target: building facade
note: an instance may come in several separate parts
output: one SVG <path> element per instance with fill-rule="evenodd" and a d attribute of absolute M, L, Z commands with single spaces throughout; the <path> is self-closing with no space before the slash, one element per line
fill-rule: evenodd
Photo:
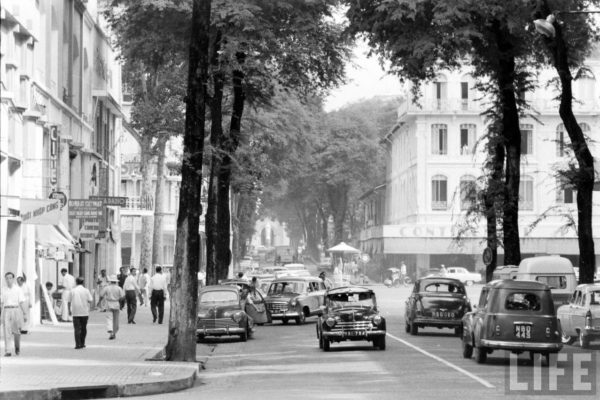
<path fill-rule="evenodd" d="M 419 107 L 408 97 L 399 108 L 397 122 L 383 140 L 387 150 L 386 177 L 385 184 L 364 194 L 365 224 L 360 238 L 362 250 L 368 252 L 381 262 L 384 269 L 405 261 L 411 273 L 418 277 L 429 268 L 458 265 L 477 271 L 484 268 L 481 255 L 486 246 L 485 219 L 481 218 L 478 225 L 460 241 L 454 240 L 465 225 L 465 214 L 476 197 L 485 157 L 483 137 L 487 123 L 482 113 L 487 108 L 487 99 L 474 89 L 475 82 L 466 70 L 441 73 L 434 82 L 424 85 Z M 557 91 L 546 85 L 554 75 L 554 71 L 542 71 L 537 90 L 524 94 L 537 118 L 521 117 L 522 153 L 519 216 L 522 257 L 544 254 L 562 254 L 578 264 L 578 245 L 575 229 L 564 229 L 568 217 L 577 217 L 576 194 L 572 189 L 564 188 L 556 178 L 557 169 L 566 166 L 569 159 L 568 135 L 558 114 Z M 596 50 L 588 62 L 591 72 L 574 81 L 574 111 L 583 130 L 589 137 L 600 130 L 600 51 Z M 600 240 L 600 221 L 594 224 L 594 236 Z M 592 152 L 596 157 L 600 155 L 598 145 L 590 141 Z M 600 215 L 600 206 L 594 205 L 594 215 Z M 501 264 L 503 255 L 499 248 Z M 542 213 L 548 216 L 540 220 Z M 595 192 L 595 205 L 598 200 Z"/>
<path fill-rule="evenodd" d="M 0 66 L 2 91 L 0 161 L 1 202 L 0 263 L 1 275 L 8 271 L 27 276 L 31 293 L 35 295 L 32 321 L 39 321 L 40 286 L 49 281 L 56 287 L 59 269 L 65 267 L 74 275 L 84 277 L 86 285 L 93 289 L 100 268 L 114 274 L 120 266 L 120 227 L 119 208 L 97 200 L 93 209 L 75 214 L 77 200 L 89 200 L 91 196 L 118 197 L 120 186 L 120 143 L 122 135 L 121 86 L 120 66 L 110 42 L 95 0 L 5 0 L 1 6 L 1 37 Z M 29 211 L 32 204 L 37 206 L 31 219 Z"/>

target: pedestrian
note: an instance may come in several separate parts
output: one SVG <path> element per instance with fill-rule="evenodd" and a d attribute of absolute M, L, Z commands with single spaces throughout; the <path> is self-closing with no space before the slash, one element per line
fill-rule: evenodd
<path fill-rule="evenodd" d="M 28 314 L 25 305 L 25 297 L 22 291 L 18 286 L 14 284 L 14 274 L 11 272 L 6 272 L 5 277 L 7 286 L 2 292 L 0 299 L 0 305 L 2 312 L 2 323 L 5 342 L 5 356 L 11 356 L 11 350 L 13 347 L 13 339 L 14 341 L 14 350 L 16 355 L 20 355 L 20 338 L 22 325 L 23 321 L 28 322 Z"/>
<path fill-rule="evenodd" d="M 125 294 L 122 288 L 118 286 L 118 279 L 116 275 L 111 275 L 109 278 L 109 285 L 104 288 L 101 295 L 106 297 L 107 307 L 108 309 L 106 319 L 106 324 L 109 335 L 109 339 L 112 340 L 116 338 L 116 334 L 119 329 L 120 304 L 125 299 Z"/>
<path fill-rule="evenodd" d="M 98 293 L 100 294 L 104 288 L 105 287 L 109 284 L 105 269 L 100 270 L 100 275 L 97 280 L 98 289 Z M 106 312 L 107 309 L 106 302 L 105 298 L 99 295 L 98 303 L 97 302 L 96 307 L 100 308 L 102 312 Z"/>
<path fill-rule="evenodd" d="M 149 287 L 149 291 L 151 294 L 151 310 L 153 317 L 153 323 L 155 323 L 158 317 L 158 323 L 162 325 L 164 313 L 164 305 L 165 297 L 167 290 L 167 283 L 165 277 L 162 273 L 162 269 L 159 265 L 156 268 L 156 273 L 150 278 Z"/>
<path fill-rule="evenodd" d="M 67 322 L 73 321 L 69 313 L 68 299 L 70 295 L 70 291 L 75 287 L 75 278 L 70 274 L 68 272 L 66 268 L 61 268 L 61 275 L 62 275 L 59 279 L 57 289 L 62 290 L 61 301 L 62 299 L 61 312 L 61 320 Z"/>
<path fill-rule="evenodd" d="M 135 316 L 137 309 L 137 298 L 140 294 L 140 289 L 137 282 L 136 269 L 131 267 L 130 271 L 130 275 L 125 280 L 123 288 L 125 292 L 125 297 L 127 305 L 128 324 L 135 324 Z"/>
<path fill-rule="evenodd" d="M 93 302 L 93 298 L 89 290 L 83 286 L 84 284 L 84 277 L 76 277 L 76 286 L 70 293 L 69 301 L 70 309 L 73 319 L 75 342 L 75 349 L 80 349 L 85 348 L 85 341 L 87 333 L 87 325 L 89 316 L 90 308 Z"/>
<path fill-rule="evenodd" d="M 27 334 L 29 329 L 31 319 L 30 317 L 32 305 L 31 300 L 31 295 L 30 290 L 26 282 L 26 278 L 23 274 L 23 276 L 17 277 L 17 283 L 19 287 L 22 291 L 25 297 L 26 318 L 24 318 L 24 322 L 21 330 L 21 334 Z"/>
<path fill-rule="evenodd" d="M 148 307 L 149 305 L 148 292 L 149 277 L 147 268 L 144 268 L 138 279 L 138 285 L 140 289 L 140 306 L 144 306 Z"/>
<path fill-rule="evenodd" d="M 121 289 L 122 288 L 124 287 L 124 283 L 128 275 L 126 272 L 126 267 L 121 267 L 120 270 L 119 274 L 117 275 L 118 281 L 118 285 Z M 123 298 L 120 302 L 120 310 L 124 310 L 123 309 L 125 305 L 125 298 Z"/>

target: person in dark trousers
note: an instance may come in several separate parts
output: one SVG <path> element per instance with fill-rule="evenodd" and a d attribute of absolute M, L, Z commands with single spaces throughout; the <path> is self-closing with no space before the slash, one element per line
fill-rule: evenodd
<path fill-rule="evenodd" d="M 135 324 L 135 321 L 134 321 L 137 309 L 137 297 L 140 296 L 140 289 L 137 282 L 136 268 L 130 268 L 130 274 L 125 280 L 123 288 L 125 292 L 125 296 L 127 305 L 128 324 Z"/>
<path fill-rule="evenodd" d="M 121 273 L 117 274 L 118 281 L 118 285 L 122 290 L 124 286 L 124 283 L 128 275 L 126 272 L 126 267 L 122 267 L 120 268 L 120 272 Z M 120 310 L 124 310 L 123 309 L 125 305 L 125 300 L 123 297 L 123 301 L 122 299 L 119 304 L 120 306 Z"/>
<path fill-rule="evenodd" d="M 87 326 L 89 315 L 90 307 L 93 302 L 93 298 L 89 290 L 83 286 L 84 282 L 84 278 L 80 277 L 76 277 L 76 287 L 70 291 L 68 300 L 69 304 L 70 312 L 73 318 L 74 333 L 75 339 L 75 349 L 80 349 L 85 348 L 85 341 L 87 334 Z"/>
<path fill-rule="evenodd" d="M 158 324 L 162 324 L 163 320 L 164 312 L 164 303 L 167 290 L 167 284 L 165 276 L 162 273 L 162 269 L 159 265 L 156 268 L 156 273 L 150 278 L 149 287 L 149 291 L 151 294 L 151 309 L 153 317 L 153 323 L 157 321 L 158 318 Z"/>

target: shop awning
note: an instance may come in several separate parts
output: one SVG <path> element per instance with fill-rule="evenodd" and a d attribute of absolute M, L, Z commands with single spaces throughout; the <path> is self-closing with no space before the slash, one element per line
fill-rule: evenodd
<path fill-rule="evenodd" d="M 59 225 L 36 225 L 36 242 L 42 246 L 55 247 L 60 247 L 69 250 L 75 250 L 75 244 L 76 242 L 63 224 L 59 222 Z"/>

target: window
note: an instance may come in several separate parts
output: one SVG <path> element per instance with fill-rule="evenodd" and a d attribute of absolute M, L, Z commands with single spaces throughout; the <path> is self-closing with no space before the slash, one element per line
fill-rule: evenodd
<path fill-rule="evenodd" d="M 589 108 L 594 106 L 594 89 L 596 84 L 596 80 L 594 76 L 590 71 L 586 71 L 583 75 L 578 77 L 574 82 L 574 95 L 577 100 L 583 102 L 582 107 Z"/>
<path fill-rule="evenodd" d="M 473 154 L 475 145 L 476 137 L 476 124 L 460 124 L 460 154 L 463 155 Z"/>
<path fill-rule="evenodd" d="M 556 152 L 557 157 L 563 157 L 566 155 L 569 145 L 569 141 L 567 133 L 565 129 L 564 124 L 558 124 L 556 132 Z"/>
<path fill-rule="evenodd" d="M 437 155 L 447 155 L 447 124 L 432 124 L 432 154 Z"/>
<path fill-rule="evenodd" d="M 506 297 L 505 306 L 506 311 L 507 310 L 539 311 L 541 309 L 541 305 L 540 298 L 536 294 L 532 293 L 511 293 Z"/>
<path fill-rule="evenodd" d="M 543 283 L 547 285 L 552 289 L 566 289 L 567 285 L 567 280 L 566 276 L 537 276 L 536 279 L 539 282 Z"/>
<path fill-rule="evenodd" d="M 475 204 L 477 196 L 477 190 L 475 178 L 472 176 L 465 176 L 461 178 L 460 183 L 461 210 L 466 210 Z"/>
<path fill-rule="evenodd" d="M 533 154 L 533 124 L 520 124 L 521 136 L 521 155 Z"/>
<path fill-rule="evenodd" d="M 481 292 L 479 300 L 478 307 L 480 309 L 485 309 L 485 308 L 487 304 L 489 289 L 483 289 Z"/>
<path fill-rule="evenodd" d="M 574 189 L 572 185 L 571 185 L 563 179 L 559 178 L 557 181 L 557 189 L 556 202 L 566 204 L 574 204 L 576 201 L 576 197 L 577 193 Z"/>
<path fill-rule="evenodd" d="M 524 210 L 533 210 L 533 178 L 524 175 L 521 179 L 519 187 L 519 209 Z"/>
<path fill-rule="evenodd" d="M 447 97 L 447 78 L 443 75 L 438 75 L 434 83 L 434 97 L 436 100 L 437 109 L 442 109 L 445 105 Z"/>
<path fill-rule="evenodd" d="M 444 176 L 434 176 L 432 180 L 432 210 L 447 210 L 447 178 Z"/>
<path fill-rule="evenodd" d="M 463 110 L 467 110 L 469 107 L 469 90 L 471 85 L 470 82 L 472 82 L 472 77 L 468 74 L 461 77 L 460 87 L 461 95 L 461 106 Z"/>

